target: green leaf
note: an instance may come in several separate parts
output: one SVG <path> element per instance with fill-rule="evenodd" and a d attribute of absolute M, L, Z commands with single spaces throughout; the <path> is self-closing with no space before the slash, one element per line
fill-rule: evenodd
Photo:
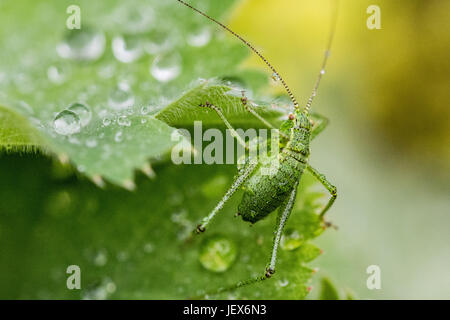
<path fill-rule="evenodd" d="M 146 166 L 146 162 L 168 152 L 174 144 L 170 139 L 173 129 L 148 116 L 158 113 L 157 118 L 173 126 L 189 126 L 203 110 L 197 111 L 198 104 L 207 98 L 221 106 L 230 117 L 244 122 L 252 118 L 240 103 L 240 98 L 227 95 L 231 88 L 212 80 L 198 86 L 199 79 L 219 78 L 245 84 L 245 89 L 257 91 L 266 81 L 266 77 L 257 72 L 240 68 L 240 64 L 249 52 L 246 47 L 232 39 L 223 36 L 222 30 L 175 1 L 107 1 L 58 1 L 50 6 L 47 1 L 3 1 L 0 5 L 0 103 L 23 117 L 0 127 L 0 136 L 7 137 L 0 141 L 3 148 L 25 151 L 38 146 L 69 160 L 90 178 L 99 182 L 99 176 L 119 185 L 130 184 L 135 170 Z M 56 130 L 55 117 L 75 103 L 80 103 L 88 108 L 91 121 L 74 130 Z M 67 30 L 66 23 L 70 15 L 65 11 L 69 5 L 80 5 L 82 18 L 81 30 Z M 235 1 L 212 1 L 205 10 L 219 19 Z M 218 124 L 217 114 L 197 118 L 213 124 Z M 276 119 L 281 113 L 262 109 L 262 113 Z M 123 131 L 123 142 L 115 143 L 113 137 Z M 36 129 L 43 138 L 29 140 L 23 138 L 35 136 Z M 1 117 L 10 117 L 4 110 L 0 109 Z M 69 123 L 77 127 L 77 118 Z M 127 47 L 121 47 L 123 40 Z"/>
<path fill-rule="evenodd" d="M 249 52 L 240 42 L 225 36 L 205 19 L 174 1 L 60 1 L 50 4 L 46 1 L 10 1 L 0 2 L 0 98 L 2 123 L 0 136 L 3 147 L 24 150 L 35 146 L 59 155 L 61 160 L 70 160 L 76 168 L 98 184 L 102 184 L 102 177 L 114 183 L 132 189 L 135 169 L 141 169 L 151 174 L 148 162 L 153 159 L 160 178 L 152 181 L 138 174 L 134 193 L 110 186 L 103 190 L 82 179 L 76 179 L 70 170 L 54 166 L 48 158 L 0 157 L 0 212 L 0 242 L 2 246 L 2 263 L 0 267 L 0 296 L 11 298 L 185 298 L 199 296 L 218 298 L 263 299 L 303 299 L 309 291 L 309 281 L 314 271 L 308 265 L 321 251 L 309 242 L 324 231 L 317 213 L 322 195 L 311 188 L 317 184 L 307 174 L 302 181 L 298 200 L 288 225 L 300 240 L 280 250 L 276 276 L 271 280 L 230 292 L 215 295 L 214 290 L 263 273 L 271 250 L 275 213 L 249 229 L 247 222 L 232 218 L 241 196 L 237 193 L 224 208 L 205 237 L 191 237 L 194 227 L 215 205 L 231 183 L 235 168 L 231 166 L 176 166 L 163 160 L 173 144 L 174 127 L 190 127 L 196 119 L 212 126 L 219 124 L 217 115 L 198 106 L 206 100 L 219 106 L 234 125 L 253 126 L 257 123 L 242 105 L 241 87 L 246 89 L 246 96 L 255 109 L 275 124 L 285 112 L 255 100 L 267 79 L 258 72 L 241 69 L 240 64 Z M 235 1 L 191 1 L 219 19 Z M 72 291 L 66 288 L 66 268 L 74 263 L 82 269 L 82 291 Z M 82 14 L 82 30 L 66 30 L 67 6 L 79 4 Z M 122 38 L 136 50 L 143 50 L 141 55 L 133 59 L 112 51 L 112 43 L 119 44 Z M 198 37 L 205 31 L 212 37 L 200 47 Z M 222 256 L 219 249 L 228 243 L 231 251 Z M 209 242 L 221 240 L 221 246 Z"/>
<path fill-rule="evenodd" d="M 322 300 L 340 300 L 339 294 L 337 290 L 334 285 L 329 278 L 323 277 L 321 280 L 321 289 L 319 299 Z"/>
<path fill-rule="evenodd" d="M 131 115 L 126 118 L 129 124 L 122 126 L 116 123 L 105 126 L 94 121 L 91 126 L 77 135 L 74 142 L 66 138 L 60 139 L 55 138 L 51 143 L 52 149 L 67 155 L 77 165 L 77 169 L 100 183 L 98 177 L 103 177 L 112 182 L 130 188 L 134 188 L 134 169 L 142 169 L 152 175 L 148 162 L 149 157 L 156 158 L 160 157 L 178 142 L 171 137 L 175 130 L 163 122 L 149 116 L 143 116 Z"/>
<path fill-rule="evenodd" d="M 137 187 L 134 193 L 118 188 L 98 189 L 86 180 L 52 178 L 52 162 L 45 158 L 9 156 L 0 158 L 0 211 L 0 242 L 2 246 L 2 263 L 0 267 L 0 298 L 56 298 L 167 299 L 184 299 L 204 294 L 263 273 L 270 255 L 276 212 L 249 228 L 249 223 L 233 217 L 242 194 L 236 193 L 204 235 L 189 238 L 197 223 L 215 206 L 230 184 L 236 171 L 235 166 L 184 165 L 160 164 L 155 167 L 160 179 L 150 180 L 141 175 L 137 176 Z M 314 273 L 310 260 L 320 252 L 307 239 L 303 245 L 293 250 L 280 249 L 276 272 L 272 279 L 220 295 L 210 294 L 208 298 L 239 299 L 303 299 L 308 293 L 309 281 Z M 224 271 L 218 272 L 208 264 L 202 264 L 201 256 L 205 243 L 218 237 L 232 242 L 237 250 L 235 257 L 212 262 L 223 265 L 231 262 Z M 317 211 L 309 211 L 315 200 L 307 190 L 318 185 L 310 179 L 305 179 L 302 183 L 297 201 L 302 199 L 306 206 L 293 212 L 286 227 L 306 231 L 298 221 L 309 215 L 316 215 Z M 80 266 L 82 277 L 82 290 L 68 290 L 66 268 L 74 264 Z M 310 235 L 302 234 L 305 239 Z"/>
<path fill-rule="evenodd" d="M 0 149 L 13 152 L 29 152 L 36 151 L 38 146 L 42 145 L 41 139 L 39 136 L 39 132 L 25 119 L 14 111 L 0 106 Z"/>
<path fill-rule="evenodd" d="M 184 94 L 181 98 L 167 106 L 155 115 L 155 117 L 173 126 L 180 127 L 192 126 L 195 121 L 200 121 L 207 125 L 218 125 L 223 126 L 223 122 L 217 114 L 209 108 L 201 107 L 206 101 L 220 108 L 230 122 L 236 127 L 247 126 L 261 126 L 261 122 L 248 112 L 242 102 L 241 89 L 237 87 L 232 87 L 218 83 L 212 79 L 200 84 Z M 261 104 L 257 104 L 250 99 L 249 102 L 258 114 L 270 121 L 277 124 L 282 115 L 285 115 L 285 109 L 280 108 L 278 105 L 261 102 Z"/>

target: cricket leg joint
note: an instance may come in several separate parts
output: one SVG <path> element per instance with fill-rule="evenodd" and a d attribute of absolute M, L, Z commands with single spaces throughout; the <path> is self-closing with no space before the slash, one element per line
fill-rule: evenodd
<path fill-rule="evenodd" d="M 207 102 L 201 103 L 200 102 L 199 107 L 212 107 L 212 105 L 209 101 L 205 101 Z"/>
<path fill-rule="evenodd" d="M 265 273 L 265 277 L 268 278 L 273 277 L 271 276 L 275 273 L 275 269 L 267 268 Z"/>
<path fill-rule="evenodd" d="M 196 233 L 199 234 L 205 232 L 206 228 L 201 224 L 199 224 L 196 228 Z"/>

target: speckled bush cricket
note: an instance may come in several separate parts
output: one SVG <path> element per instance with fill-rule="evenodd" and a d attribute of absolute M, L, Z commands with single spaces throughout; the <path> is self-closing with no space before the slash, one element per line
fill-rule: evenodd
<path fill-rule="evenodd" d="M 331 197 L 320 213 L 321 220 L 337 198 L 337 189 L 328 181 L 324 175 L 309 165 L 308 160 L 310 153 L 309 142 L 325 129 L 328 121 L 325 117 L 311 113 L 311 105 L 316 94 L 327 63 L 336 25 L 338 2 L 335 3 L 336 7 L 333 14 L 330 33 L 321 68 L 314 85 L 313 90 L 305 106 L 301 108 L 285 81 L 267 59 L 246 40 L 223 24 L 182 0 L 177 1 L 217 24 L 240 40 L 254 52 L 273 71 L 273 77 L 282 83 L 293 104 L 293 111 L 282 124 L 280 130 L 280 151 L 274 155 L 281 164 L 274 175 L 262 174 L 267 167 L 260 162 L 248 162 L 239 171 L 233 183 L 219 203 L 202 221 L 196 228 L 195 233 L 202 233 L 232 195 L 241 187 L 244 191 L 243 197 L 238 207 L 238 213 L 244 221 L 255 223 L 264 218 L 278 208 L 278 214 L 275 229 L 271 257 L 263 275 L 239 282 L 230 287 L 220 289 L 215 293 L 234 289 L 270 278 L 275 272 L 277 253 L 283 230 L 293 208 L 296 198 L 298 185 L 305 169 L 309 171 L 327 190 Z M 244 108 L 269 128 L 274 129 L 272 125 L 254 110 L 243 93 L 241 101 Z M 216 112 L 231 132 L 235 133 L 234 129 L 226 119 L 220 108 L 206 101 L 200 107 L 210 108 Z M 246 144 L 241 139 L 237 138 L 239 144 Z M 329 227 L 329 223 L 323 222 Z"/>

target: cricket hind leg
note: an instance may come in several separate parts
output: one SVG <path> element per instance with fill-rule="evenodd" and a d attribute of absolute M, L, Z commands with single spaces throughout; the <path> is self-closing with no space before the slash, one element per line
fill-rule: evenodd
<path fill-rule="evenodd" d="M 266 270 L 266 277 L 272 275 L 275 271 L 276 262 L 279 245 L 281 241 L 281 237 L 283 233 L 284 228 L 291 213 L 296 199 L 299 181 L 297 181 L 291 193 L 287 199 L 283 203 L 280 207 L 278 212 L 276 225 L 272 248 L 272 252 L 270 262 Z"/>
<path fill-rule="evenodd" d="M 218 212 L 222 209 L 224 205 L 239 188 L 247 179 L 252 173 L 258 164 L 250 161 L 242 170 L 238 175 L 231 186 L 227 191 L 223 197 L 213 210 L 204 218 L 203 218 L 201 223 L 197 227 L 195 231 L 197 234 L 205 231 L 207 226 L 214 218 Z"/>
<path fill-rule="evenodd" d="M 259 276 L 238 282 L 235 284 L 228 287 L 218 289 L 218 290 L 209 294 L 218 294 L 224 292 L 230 291 L 249 285 L 266 280 L 272 277 L 275 272 L 276 262 L 278 250 L 281 241 L 281 237 L 285 226 L 288 219 L 292 211 L 296 198 L 298 186 L 299 181 L 298 181 L 287 199 L 283 203 L 279 208 L 277 218 L 277 222 L 275 227 L 274 234 L 271 256 L 266 268 L 264 274 Z"/>

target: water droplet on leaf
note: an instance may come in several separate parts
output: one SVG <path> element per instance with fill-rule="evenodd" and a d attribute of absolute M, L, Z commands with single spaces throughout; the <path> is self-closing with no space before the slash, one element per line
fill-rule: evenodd
<path fill-rule="evenodd" d="M 120 142 L 123 141 L 123 135 L 122 131 L 119 131 L 115 134 L 114 139 L 116 142 Z"/>
<path fill-rule="evenodd" d="M 81 126 L 86 126 L 90 121 L 92 117 L 92 113 L 89 107 L 88 106 L 81 103 L 73 103 L 73 104 L 69 106 L 68 110 L 73 112 L 77 114 L 81 122 Z"/>
<path fill-rule="evenodd" d="M 105 126 L 109 126 L 111 123 L 111 119 L 107 118 L 104 118 L 102 121 L 103 125 Z"/>
<path fill-rule="evenodd" d="M 174 42 L 172 37 L 170 33 L 164 30 L 155 29 L 151 33 L 144 46 L 145 51 L 149 54 L 154 55 L 164 52 L 168 51 L 173 48 Z"/>
<path fill-rule="evenodd" d="M 97 142 L 96 139 L 92 138 L 88 138 L 85 143 L 87 147 L 92 148 L 96 147 L 97 146 Z"/>
<path fill-rule="evenodd" d="M 129 63 L 134 61 L 141 57 L 143 53 L 142 47 L 139 39 L 135 37 L 129 37 L 117 36 L 112 41 L 112 47 L 113 53 L 115 58 L 120 61 L 125 63 Z"/>
<path fill-rule="evenodd" d="M 223 272 L 230 268 L 236 258 L 237 254 L 237 248 L 234 242 L 225 237 L 216 235 L 210 238 L 203 243 L 200 251 L 199 260 L 203 267 L 210 271 L 215 272 Z"/>
<path fill-rule="evenodd" d="M 138 5 L 135 3 L 131 6 L 119 6 L 117 13 L 118 17 L 117 21 L 126 32 L 134 34 L 139 33 L 147 32 L 152 28 L 154 21 L 154 13 L 153 8 L 149 5 Z"/>
<path fill-rule="evenodd" d="M 283 280 L 278 280 L 277 284 L 278 284 L 279 287 L 286 287 L 289 283 L 290 282 L 286 279 L 281 279 Z"/>
<path fill-rule="evenodd" d="M 99 250 L 95 256 L 93 261 L 96 266 L 104 266 L 107 262 L 107 254 L 105 250 L 103 249 L 101 250 Z"/>
<path fill-rule="evenodd" d="M 63 41 L 57 45 L 56 49 L 59 56 L 65 59 L 75 60 L 94 61 L 101 57 L 104 51 L 106 42 L 104 34 L 87 28 L 75 29 L 69 31 Z"/>
<path fill-rule="evenodd" d="M 77 114 L 68 110 L 64 110 L 57 114 L 53 122 L 54 128 L 57 133 L 63 135 L 69 135 L 74 134 L 79 132 L 81 128 L 81 123 L 80 119 Z"/>
<path fill-rule="evenodd" d="M 151 243 L 146 243 L 144 246 L 144 252 L 149 253 L 153 252 L 154 250 L 154 245 Z"/>
<path fill-rule="evenodd" d="M 134 103 L 135 99 L 128 85 L 121 83 L 110 93 L 108 101 L 110 106 L 116 110 L 120 110 L 125 109 L 131 107 Z"/>
<path fill-rule="evenodd" d="M 202 47 L 206 45 L 210 42 L 211 38 L 211 32 L 209 28 L 205 27 L 199 29 L 188 35 L 187 40 L 188 44 L 195 47 Z"/>
<path fill-rule="evenodd" d="M 109 278 L 104 278 L 101 283 L 96 286 L 95 287 L 88 290 L 85 290 L 83 293 L 82 299 L 87 300 L 103 300 L 107 299 L 110 295 L 114 293 L 117 289 L 115 283 Z"/>
<path fill-rule="evenodd" d="M 153 77 L 157 80 L 161 82 L 168 82 L 175 79 L 181 72 L 181 56 L 177 53 L 172 53 L 168 54 L 161 55 L 156 57 L 152 64 L 150 68 L 150 72 Z"/>
<path fill-rule="evenodd" d="M 49 81 L 53 83 L 54 84 L 59 85 L 63 83 L 67 80 L 67 70 L 65 70 L 62 66 L 55 65 L 51 66 L 47 69 L 47 74 Z"/>
<path fill-rule="evenodd" d="M 117 122 L 120 126 L 129 126 L 131 125 L 131 121 L 124 115 L 118 117 Z"/>
<path fill-rule="evenodd" d="M 280 79 L 280 75 L 279 77 L 278 73 L 274 72 L 272 75 L 272 79 L 275 81 L 279 81 Z"/>

